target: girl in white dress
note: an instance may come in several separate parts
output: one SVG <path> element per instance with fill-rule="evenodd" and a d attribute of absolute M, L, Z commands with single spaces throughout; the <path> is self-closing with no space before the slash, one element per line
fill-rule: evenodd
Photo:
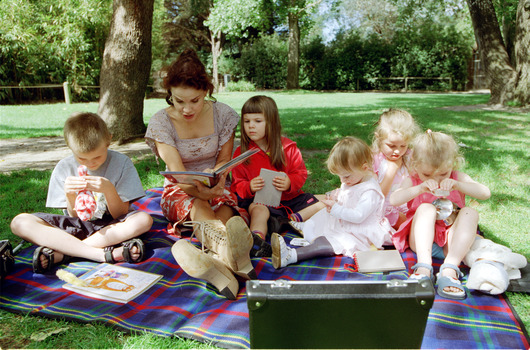
<path fill-rule="evenodd" d="M 384 215 L 384 204 L 385 198 L 371 169 L 372 159 L 372 152 L 369 146 L 363 141 L 354 137 L 346 137 L 337 143 L 331 151 L 327 161 L 328 168 L 331 173 L 339 176 L 342 184 L 340 188 L 333 191 L 323 202 L 327 206 L 304 223 L 295 223 L 309 245 L 294 249 L 287 246 L 282 236 L 274 233 L 271 240 L 273 252 L 272 260 L 273 266 L 277 269 L 296 262 L 316 257 L 339 255 L 353 257 L 354 252 L 367 250 L 375 248 L 381 249 L 383 245 L 392 244 L 391 237 L 394 231 Z"/>

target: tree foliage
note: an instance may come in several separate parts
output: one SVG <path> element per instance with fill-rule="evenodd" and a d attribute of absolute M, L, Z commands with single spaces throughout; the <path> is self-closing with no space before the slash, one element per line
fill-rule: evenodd
<path fill-rule="evenodd" d="M 12 85 L 29 86 L 37 84 L 61 84 L 66 81 L 72 83 L 76 99 L 92 99 L 94 91 L 80 90 L 79 85 L 99 85 L 99 70 L 111 12 L 111 0 L 72 0 L 66 1 L 44 0 L 36 1 L 20 0 L 0 1 L 0 62 L 0 85 Z M 8 90 L 0 89 L 0 102 L 7 102 L 31 96 L 30 90 L 22 90 L 22 95 L 16 95 L 19 90 Z"/>

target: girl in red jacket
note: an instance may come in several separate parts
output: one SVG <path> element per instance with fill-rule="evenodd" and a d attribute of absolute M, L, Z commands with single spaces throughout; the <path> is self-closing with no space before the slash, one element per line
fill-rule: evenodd
<path fill-rule="evenodd" d="M 253 251 L 255 256 L 271 256 L 271 247 L 266 241 L 269 217 L 277 222 L 304 221 L 324 207 L 312 194 L 305 193 L 301 190 L 307 178 L 307 170 L 300 151 L 295 142 L 281 135 L 281 125 L 277 105 L 272 98 L 265 96 L 253 96 L 242 106 L 241 119 L 241 144 L 235 151 L 234 158 L 249 149 L 259 148 L 260 152 L 253 155 L 244 163 L 233 169 L 231 190 L 237 194 L 239 206 L 248 210 L 251 217 L 250 228 L 253 234 L 255 247 Z M 259 175 L 262 168 L 285 173 L 272 179 L 272 185 L 282 194 L 279 207 L 268 207 L 262 204 L 253 203 L 255 193 L 265 187 L 265 180 Z"/>

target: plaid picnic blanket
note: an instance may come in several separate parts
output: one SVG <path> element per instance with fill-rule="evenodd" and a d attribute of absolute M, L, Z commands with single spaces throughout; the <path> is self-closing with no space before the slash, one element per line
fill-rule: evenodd
<path fill-rule="evenodd" d="M 11 312 L 40 315 L 55 318 L 59 317 L 80 322 L 103 322 L 127 331 L 146 331 L 162 336 L 178 336 L 194 339 L 224 348 L 249 348 L 249 323 L 244 281 L 240 280 L 240 290 L 237 300 L 230 301 L 221 296 L 213 286 L 203 281 L 191 278 L 181 270 L 171 254 L 170 248 L 177 238 L 167 235 L 167 222 L 160 210 L 161 188 L 146 190 L 146 196 L 134 204 L 137 208 L 151 214 L 155 221 L 150 232 L 144 235 L 147 251 L 146 259 L 138 264 L 119 263 L 120 265 L 163 275 L 162 279 L 147 291 L 127 304 L 103 301 L 82 296 L 61 287 L 65 284 L 54 275 L 32 274 L 32 256 L 35 246 L 23 250 L 16 258 L 15 271 L 6 277 L 0 292 L 0 307 Z M 429 315 L 422 348 L 458 348 L 493 349 L 508 348 L 529 349 L 529 339 L 524 327 L 504 296 L 491 296 L 478 293 L 469 293 L 464 301 L 447 300 L 437 296 Z M 409 271 L 364 274 L 351 271 L 346 265 L 352 263 L 351 259 L 340 257 L 331 257 L 310 260 L 278 270 L 274 269 L 270 259 L 253 258 L 253 263 L 259 279 L 266 280 L 286 279 L 291 280 L 371 280 L 406 279 Z M 77 275 L 84 273 L 96 266 L 94 262 L 74 261 L 60 267 Z M 408 270 L 417 260 L 413 252 L 407 251 L 402 255 Z M 287 239 L 295 236 L 287 233 Z"/>

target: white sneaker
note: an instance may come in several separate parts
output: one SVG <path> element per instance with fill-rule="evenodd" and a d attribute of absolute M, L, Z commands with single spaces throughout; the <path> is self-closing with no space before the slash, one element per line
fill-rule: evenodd
<path fill-rule="evenodd" d="M 294 231 L 302 236 L 303 236 L 303 232 L 304 222 L 300 222 L 294 221 L 290 220 L 292 221 L 289 221 L 289 225 L 294 229 Z"/>
<path fill-rule="evenodd" d="M 275 269 L 283 268 L 290 264 L 297 262 L 297 255 L 296 250 L 287 246 L 283 237 L 276 233 L 273 233 L 271 237 L 272 255 L 272 262 Z"/>

